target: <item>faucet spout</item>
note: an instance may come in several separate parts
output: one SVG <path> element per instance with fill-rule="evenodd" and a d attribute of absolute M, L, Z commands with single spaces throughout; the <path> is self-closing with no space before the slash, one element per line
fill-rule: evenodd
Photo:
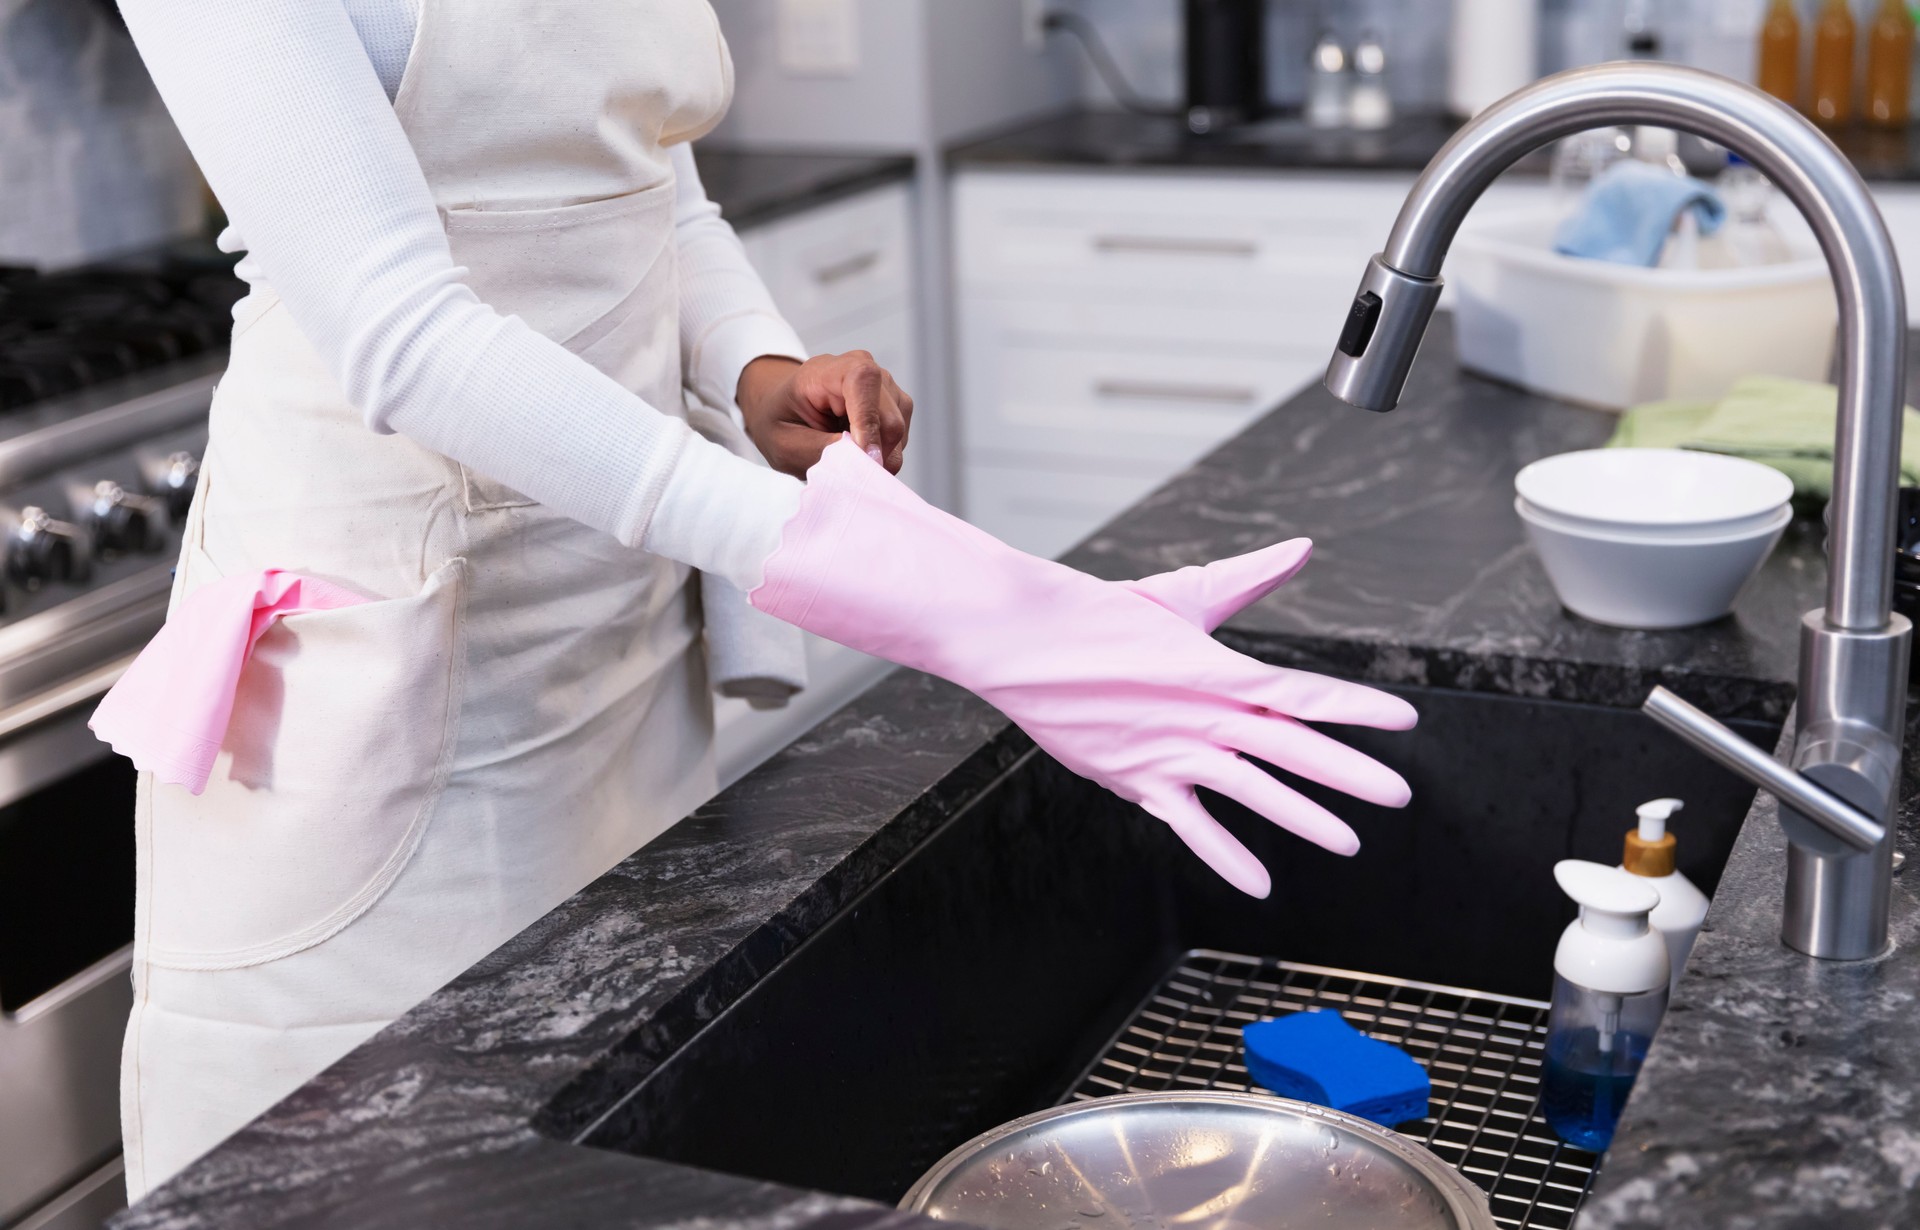
<path fill-rule="evenodd" d="M 1831 270 L 1839 306 L 1839 385 L 1826 606 L 1804 620 L 1794 769 L 1878 826 L 1882 835 L 1869 850 L 1834 840 L 1828 829 L 1783 806 L 1782 822 L 1793 842 L 1783 939 L 1794 948 L 1827 958 L 1875 956 L 1885 945 L 1892 823 L 1904 720 L 1908 622 L 1891 608 L 1907 330 L 1901 273 L 1890 237 L 1864 181 L 1832 142 L 1786 105 L 1744 84 L 1702 70 L 1632 61 L 1572 70 L 1542 80 L 1487 108 L 1455 134 L 1424 171 L 1400 211 L 1384 250 L 1370 261 L 1327 372 L 1326 385 L 1338 397 L 1362 408 L 1385 411 L 1396 405 L 1441 290 L 1441 266 L 1466 213 L 1496 177 L 1524 155 L 1567 134 L 1610 125 L 1651 125 L 1684 130 L 1723 144 L 1763 172 L 1806 217 Z"/>

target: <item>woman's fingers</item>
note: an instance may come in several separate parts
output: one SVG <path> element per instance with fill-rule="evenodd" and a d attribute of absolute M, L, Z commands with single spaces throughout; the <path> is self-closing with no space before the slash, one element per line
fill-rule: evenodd
<path fill-rule="evenodd" d="M 1209 633 L 1231 616 L 1279 587 L 1303 569 L 1312 553 L 1312 540 L 1298 537 L 1246 554 L 1121 584 L 1164 607 Z"/>
<path fill-rule="evenodd" d="M 1337 740 L 1283 716 L 1249 713 L 1231 716 L 1221 722 L 1215 736 L 1229 750 L 1253 756 L 1305 778 L 1370 803 L 1395 808 L 1406 806 L 1412 793 L 1404 778 L 1387 766 Z"/>
<path fill-rule="evenodd" d="M 856 445 L 891 472 L 897 472 L 902 462 L 907 432 L 907 419 L 889 386 L 894 385 L 891 377 L 866 351 L 854 351 L 840 356 L 839 395 L 843 412 Z"/>
<path fill-rule="evenodd" d="M 885 391 L 900 422 L 899 439 L 893 450 L 887 454 L 887 466 L 891 472 L 898 473 L 904 462 L 904 454 L 910 432 L 914 404 L 912 398 L 897 383 L 891 373 L 883 372 L 885 379 Z"/>
<path fill-rule="evenodd" d="M 1196 775 L 1196 783 L 1234 799 L 1287 831 L 1337 854 L 1352 855 L 1360 848 L 1357 834 L 1333 813 L 1278 781 L 1253 764 L 1230 754 L 1221 754 Z"/>
<path fill-rule="evenodd" d="M 1271 881 L 1267 870 L 1253 854 L 1208 814 L 1190 789 L 1141 802 L 1144 809 L 1166 823 L 1184 843 L 1212 869 L 1234 887 L 1253 897 L 1264 899 L 1271 892 Z"/>

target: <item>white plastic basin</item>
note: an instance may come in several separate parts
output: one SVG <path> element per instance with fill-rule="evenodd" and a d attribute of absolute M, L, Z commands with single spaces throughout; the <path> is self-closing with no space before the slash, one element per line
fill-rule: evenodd
<path fill-rule="evenodd" d="M 1617 409 L 1668 398 L 1718 399 L 1744 375 L 1765 374 L 1819 381 L 1828 377 L 1838 314 L 1830 274 L 1804 221 L 1789 209 L 1775 213 L 1795 260 L 1769 266 L 1732 269 L 1672 270 L 1642 268 L 1558 255 L 1551 247 L 1560 212 L 1536 210 L 1471 221 L 1456 238 L 1445 271 L 1455 291 L 1456 343 L 1461 365 L 1527 388 L 1591 405 Z"/>

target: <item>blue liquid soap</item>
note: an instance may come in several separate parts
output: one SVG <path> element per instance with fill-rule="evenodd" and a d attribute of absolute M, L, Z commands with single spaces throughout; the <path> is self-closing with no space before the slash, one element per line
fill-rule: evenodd
<path fill-rule="evenodd" d="M 1609 1051 L 1601 1052 L 1598 1031 L 1591 1026 L 1553 1034 L 1547 1043 L 1541 1109 L 1550 1127 L 1564 1142 L 1598 1154 L 1609 1146 L 1622 1109 L 1651 1044 L 1648 1036 L 1623 1030 L 1613 1031 Z"/>

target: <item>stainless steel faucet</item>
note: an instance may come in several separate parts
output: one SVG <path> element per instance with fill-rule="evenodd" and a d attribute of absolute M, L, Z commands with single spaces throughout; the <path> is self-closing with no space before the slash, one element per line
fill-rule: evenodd
<path fill-rule="evenodd" d="M 1831 269 L 1839 304 L 1840 386 L 1826 605 L 1802 618 L 1796 737 L 1789 768 L 1663 688 L 1655 688 L 1644 708 L 1663 725 L 1780 800 L 1780 821 L 1790 842 L 1782 936 L 1787 946 L 1819 958 L 1862 959 L 1880 954 L 1886 943 L 1911 625 L 1890 608 L 1907 334 L 1901 275 L 1889 234 L 1864 182 L 1837 147 L 1791 108 L 1743 84 L 1700 70 L 1636 61 L 1577 69 L 1547 78 L 1487 108 L 1459 131 L 1428 165 L 1403 206 L 1383 252 L 1371 258 L 1326 376 L 1327 388 L 1355 406 L 1381 411 L 1394 408 L 1440 292 L 1442 261 L 1468 209 L 1503 170 L 1539 146 L 1579 131 L 1613 125 L 1655 125 L 1688 131 L 1729 147 L 1766 175 L 1806 216 Z"/>

